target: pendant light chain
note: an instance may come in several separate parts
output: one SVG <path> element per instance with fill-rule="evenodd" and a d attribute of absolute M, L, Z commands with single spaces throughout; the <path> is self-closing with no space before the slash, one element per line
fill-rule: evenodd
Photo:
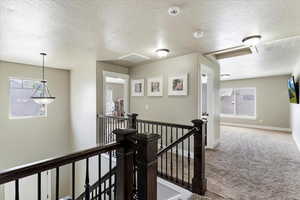
<path fill-rule="evenodd" d="M 45 55 L 43 53 L 43 71 L 42 80 L 45 80 L 44 73 L 44 67 L 45 69 L 44 64 Z"/>

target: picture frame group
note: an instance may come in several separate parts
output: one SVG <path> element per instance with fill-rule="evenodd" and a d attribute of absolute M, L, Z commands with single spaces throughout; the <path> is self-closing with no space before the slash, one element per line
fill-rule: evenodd
<path fill-rule="evenodd" d="M 187 96 L 188 94 L 188 75 L 187 73 L 185 74 L 181 74 L 174 76 L 172 76 L 168 77 L 168 96 Z M 160 97 L 164 96 L 163 95 L 164 85 L 164 81 L 162 76 L 158 76 L 156 77 L 152 77 L 147 79 L 147 96 Z M 136 97 L 145 95 L 145 80 L 143 79 L 133 79 L 135 80 L 131 80 L 131 96 L 136 96 Z"/>

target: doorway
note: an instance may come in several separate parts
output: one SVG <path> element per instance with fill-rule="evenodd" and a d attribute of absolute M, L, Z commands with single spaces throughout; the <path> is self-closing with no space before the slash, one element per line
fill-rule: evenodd
<path fill-rule="evenodd" d="M 103 114 L 106 115 L 114 116 L 119 117 L 123 117 L 127 114 L 129 109 L 128 94 L 128 89 L 129 75 L 125 74 L 103 71 Z"/>
<path fill-rule="evenodd" d="M 213 70 L 209 67 L 205 65 L 201 65 L 200 70 L 199 77 L 201 77 L 199 83 L 199 95 L 200 93 L 199 100 L 199 115 L 198 117 L 202 119 L 207 119 L 208 123 L 207 124 L 207 148 L 215 148 L 218 142 L 217 135 L 217 130 L 215 127 L 217 123 L 216 122 L 216 97 L 217 99 L 215 92 L 216 88 L 215 81 L 215 76 Z"/>

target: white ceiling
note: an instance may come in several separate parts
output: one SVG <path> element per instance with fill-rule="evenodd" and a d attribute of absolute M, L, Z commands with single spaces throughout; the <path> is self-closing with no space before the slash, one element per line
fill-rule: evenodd
<path fill-rule="evenodd" d="M 300 0 L 294 0 L 173 0 L 56 0 L 0 0 L 0 59 L 10 61 L 31 64 L 40 64 L 41 59 L 39 55 L 39 51 L 48 51 L 47 65 L 64 68 L 72 68 L 78 61 L 88 57 L 98 60 L 115 60 L 121 56 L 133 53 L 138 53 L 149 57 L 153 60 L 158 59 L 153 51 L 158 48 L 169 48 L 171 52 L 170 56 L 176 56 L 198 51 L 203 53 L 239 45 L 243 37 L 253 34 L 262 34 L 264 42 L 300 35 Z M 256 57 L 248 56 L 222 61 L 222 72 L 244 75 L 255 74 L 283 73 L 290 72 L 292 67 L 297 61 L 300 43 L 297 38 L 293 38 L 296 42 L 285 40 L 279 42 L 279 48 L 259 47 L 261 53 Z M 182 13 L 175 17 L 168 16 L 167 9 L 173 5 L 179 5 L 182 9 Z M 192 37 L 193 32 L 199 28 L 205 32 L 204 37 L 198 40 Z"/>

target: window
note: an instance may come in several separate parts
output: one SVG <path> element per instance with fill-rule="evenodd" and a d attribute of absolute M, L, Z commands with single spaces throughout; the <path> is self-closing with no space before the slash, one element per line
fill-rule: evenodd
<path fill-rule="evenodd" d="M 19 79 L 15 78 L 10 78 L 9 81 L 9 85 L 10 107 L 10 113 L 9 115 L 10 119 L 21 118 L 38 117 L 42 117 L 46 116 L 46 105 L 40 105 L 36 103 L 30 98 L 34 91 L 39 85 L 40 83 L 39 81 L 31 80 L 26 79 L 26 80 Z"/>
<path fill-rule="evenodd" d="M 256 118 L 256 88 L 225 88 L 220 90 L 221 102 L 221 114 L 224 116 L 247 117 L 245 118 Z"/>

